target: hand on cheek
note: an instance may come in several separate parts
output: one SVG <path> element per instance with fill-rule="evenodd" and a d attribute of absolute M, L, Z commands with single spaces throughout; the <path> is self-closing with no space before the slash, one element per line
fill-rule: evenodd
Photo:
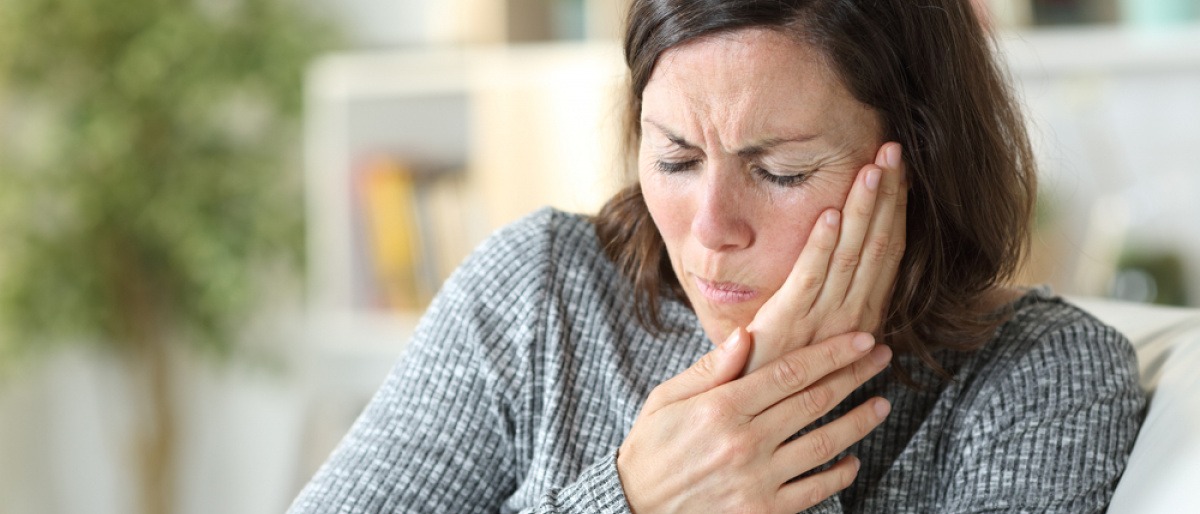
<path fill-rule="evenodd" d="M 879 332 L 905 246 L 907 191 L 906 172 L 899 143 L 889 142 L 880 147 L 874 162 L 863 167 L 857 176 L 841 212 L 831 209 L 820 215 L 783 286 L 765 303 L 747 329 L 754 337 L 754 347 L 745 371 L 749 372 L 790 350 L 840 334 L 855 331 Z"/>
<path fill-rule="evenodd" d="M 890 142 L 881 149 L 875 162 L 860 170 L 842 212 L 832 209 L 821 214 L 783 287 L 759 311 L 747 331 L 736 328 L 728 341 L 681 374 L 660 385 L 651 394 L 617 455 L 617 468 L 630 508 L 639 514 L 728 510 L 791 513 L 810 507 L 849 485 L 857 474 L 858 460 L 847 456 L 828 469 L 799 480 L 795 478 L 832 460 L 881 424 L 891 410 L 888 401 L 875 397 L 831 422 L 792 440 L 792 436 L 829 412 L 857 388 L 887 367 L 892 352 L 868 333 L 877 331 L 904 247 L 905 203 L 906 190 L 898 145 Z"/>

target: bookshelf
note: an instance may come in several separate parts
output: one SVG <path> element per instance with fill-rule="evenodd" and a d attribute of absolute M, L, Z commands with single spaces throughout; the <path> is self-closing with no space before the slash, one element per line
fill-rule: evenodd
<path fill-rule="evenodd" d="M 574 42 L 552 44 L 415 51 L 370 51 L 326 56 L 310 68 L 306 81 L 305 152 L 309 268 L 307 330 L 311 406 L 302 474 L 315 470 L 370 397 L 410 337 L 421 314 L 421 305 L 399 306 L 376 302 L 368 229 L 364 225 L 364 176 L 402 166 L 410 177 L 411 201 L 396 207 L 421 220 L 415 226 L 439 227 L 434 236 L 413 236 L 438 241 L 440 256 L 419 255 L 428 262 L 417 271 L 434 282 L 423 300 L 475 245 L 496 229 L 546 205 L 577 212 L 594 212 L 618 187 L 618 105 L 623 66 L 617 46 L 607 42 Z M 403 196 L 403 187 L 394 187 L 380 197 Z"/>
<path fill-rule="evenodd" d="M 310 254 L 310 304 L 323 312 L 384 311 L 372 300 L 367 245 L 363 223 L 363 173 L 381 160 L 407 169 L 416 191 L 412 201 L 419 231 L 441 233 L 424 237 L 429 246 L 447 247 L 423 272 L 432 276 L 434 290 L 465 254 L 492 231 L 546 204 L 575 211 L 593 211 L 617 188 L 617 89 L 622 79 L 619 54 L 611 44 L 573 43 L 565 44 L 408 52 L 358 53 L 328 56 L 312 66 L 307 84 L 306 153 Z M 433 206 L 424 205 L 437 187 L 450 190 L 451 202 Z M 434 224 L 451 221 L 434 231 Z"/>

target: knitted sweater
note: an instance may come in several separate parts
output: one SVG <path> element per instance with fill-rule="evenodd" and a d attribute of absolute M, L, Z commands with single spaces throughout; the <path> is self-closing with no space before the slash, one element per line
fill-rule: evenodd
<path fill-rule="evenodd" d="M 289 514 L 427 512 L 629 513 L 615 463 L 615 453 L 652 388 L 684 370 L 712 348 L 692 310 L 670 300 L 661 307 L 668 331 L 656 337 L 636 324 L 632 288 L 600 249 L 592 225 L 581 216 L 544 209 L 496 233 L 453 274 L 420 322 L 404 354 L 347 435 L 291 506 Z M 829 420 L 876 394 L 890 399 L 894 410 L 882 425 L 848 451 L 863 463 L 855 484 L 807 512 L 1072 512 L 1103 512 L 1120 477 L 1139 428 L 1144 399 L 1138 383 L 1135 353 L 1123 335 L 1046 291 L 1032 289 L 1013 305 L 1014 314 L 980 352 L 935 354 L 956 379 L 924 390 L 905 387 L 887 372 L 866 383 L 825 419 Z M 897 356 L 921 381 L 937 382 L 909 356 Z"/>

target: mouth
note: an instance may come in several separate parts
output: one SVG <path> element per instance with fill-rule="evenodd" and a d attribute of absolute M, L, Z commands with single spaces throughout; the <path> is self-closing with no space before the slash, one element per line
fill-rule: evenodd
<path fill-rule="evenodd" d="M 751 288 L 745 285 L 733 282 L 718 282 L 706 280 L 698 276 L 693 275 L 694 280 L 701 295 L 711 302 L 718 304 L 734 304 L 749 301 L 758 296 L 758 292 Z"/>

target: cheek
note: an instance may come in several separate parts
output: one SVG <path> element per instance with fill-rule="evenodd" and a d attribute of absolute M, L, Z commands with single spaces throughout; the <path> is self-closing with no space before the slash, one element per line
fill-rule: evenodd
<path fill-rule="evenodd" d="M 640 181 L 643 198 L 653 221 L 665 242 L 670 254 L 676 255 L 678 247 L 687 235 L 690 228 L 691 221 L 688 198 L 681 192 L 665 183 L 662 177 L 656 176 L 652 173 L 643 172 L 640 177 Z"/>
<path fill-rule="evenodd" d="M 761 268 L 773 287 L 781 285 L 791 271 L 820 215 L 828 209 L 841 210 L 844 206 L 850 183 L 832 182 L 827 184 L 809 184 L 815 186 L 799 194 L 777 202 L 759 216 L 758 231 L 761 247 L 756 260 L 767 266 Z"/>
<path fill-rule="evenodd" d="M 764 274 L 763 278 L 767 279 L 770 287 L 775 288 L 782 285 L 794 266 L 795 262 L 805 245 L 817 216 L 821 210 L 813 206 L 802 206 L 781 211 L 761 221 L 759 225 L 760 248 L 756 260 L 759 265 L 755 266 Z"/>

